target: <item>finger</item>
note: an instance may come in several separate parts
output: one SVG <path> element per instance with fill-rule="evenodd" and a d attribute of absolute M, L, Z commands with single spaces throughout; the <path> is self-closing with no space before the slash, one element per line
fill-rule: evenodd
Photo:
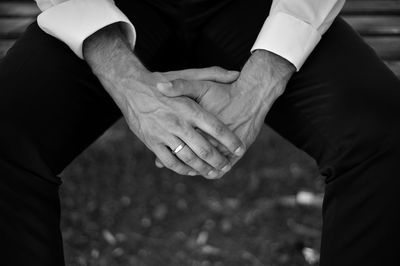
<path fill-rule="evenodd" d="M 208 134 L 204 132 L 199 129 L 196 129 L 199 134 L 200 134 L 210 142 L 213 146 L 217 148 L 217 150 L 227 158 L 231 157 L 232 155 L 230 151 L 223 145 L 220 143 L 214 138 Z"/>
<path fill-rule="evenodd" d="M 207 112 L 201 112 L 201 114 L 193 120 L 193 124 L 201 130 L 211 136 L 220 143 L 222 144 L 233 154 L 240 157 L 245 153 L 245 146 L 239 138 L 224 124 L 220 121 L 213 115 Z"/>
<path fill-rule="evenodd" d="M 202 97 L 207 91 L 210 88 L 209 83 L 205 82 L 192 81 L 188 81 L 183 79 L 177 79 L 167 83 L 157 83 L 157 89 L 163 94 L 169 97 L 173 97 L 186 96 L 196 100 Z"/>
<path fill-rule="evenodd" d="M 239 77 L 240 73 L 237 71 L 229 71 L 220 67 L 215 66 L 211 67 L 199 69 L 189 69 L 177 71 L 164 72 L 163 75 L 170 81 L 177 79 L 196 80 L 206 80 L 219 82 L 224 83 L 231 83 L 235 81 Z"/>
<path fill-rule="evenodd" d="M 156 157 L 155 162 L 156 167 L 160 168 L 164 168 L 164 166 L 158 158 L 159 157 Z"/>
<path fill-rule="evenodd" d="M 194 153 L 188 145 L 185 145 L 176 155 L 179 159 L 206 178 L 210 179 L 214 179 L 219 176 L 219 171 L 217 171 L 201 159 Z"/>
<path fill-rule="evenodd" d="M 225 172 L 229 171 L 231 167 L 228 160 L 224 156 L 219 153 L 217 149 L 200 134 L 192 128 L 187 130 L 183 135 L 178 135 L 190 148 L 198 157 L 211 166 L 215 168 L 211 171 L 205 174 L 210 178 L 216 178 L 220 174 L 219 171 Z M 180 134 L 180 132 L 176 133 Z"/>
<path fill-rule="evenodd" d="M 162 145 L 160 145 L 153 151 L 157 154 L 156 155 L 160 160 L 163 165 L 169 169 L 179 174 L 184 175 L 195 175 L 195 172 L 190 167 L 186 165 L 182 162 L 176 157 L 174 156 L 168 148 Z"/>
<path fill-rule="evenodd" d="M 223 145 L 217 141 L 211 136 L 199 130 L 199 133 L 203 135 L 212 145 L 217 148 L 217 150 L 229 160 L 231 167 L 232 167 L 238 162 L 241 157 L 234 155 Z M 217 177 L 219 178 L 223 177 L 221 176 Z"/>

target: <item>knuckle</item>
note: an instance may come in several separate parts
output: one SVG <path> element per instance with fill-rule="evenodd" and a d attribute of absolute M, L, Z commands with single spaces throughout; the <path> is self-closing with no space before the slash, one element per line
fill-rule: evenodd
<path fill-rule="evenodd" d="M 176 161 L 170 160 L 166 162 L 165 165 L 166 167 L 172 170 L 174 170 L 178 168 L 179 166 L 179 165 Z"/>
<path fill-rule="evenodd" d="M 216 168 L 221 169 L 228 163 L 227 160 L 226 160 L 222 158 L 221 158 L 217 160 L 216 164 Z"/>
<path fill-rule="evenodd" d="M 186 163 L 189 164 L 193 164 L 196 160 L 196 156 L 193 154 L 184 154 L 181 159 Z"/>
<path fill-rule="evenodd" d="M 212 153 L 212 149 L 209 147 L 201 147 L 199 150 L 199 156 L 203 159 L 207 159 L 211 157 L 213 152 Z"/>
<path fill-rule="evenodd" d="M 176 79 L 169 82 L 173 83 L 172 84 L 172 88 L 176 89 L 180 87 L 182 82 L 181 81 L 180 79 Z"/>
<path fill-rule="evenodd" d="M 172 82 L 173 85 L 171 89 L 180 90 L 182 90 L 185 86 L 185 81 L 181 79 L 177 79 Z"/>
<path fill-rule="evenodd" d="M 225 126 L 219 123 L 215 125 L 214 128 L 214 129 L 216 136 L 222 136 L 226 134 L 226 130 Z"/>
<path fill-rule="evenodd" d="M 180 129 L 181 132 L 180 132 L 183 137 L 188 139 L 192 139 L 193 134 L 192 131 L 193 129 L 188 125 L 184 125 L 186 126 L 182 126 Z"/>
<path fill-rule="evenodd" d="M 172 129 L 180 129 L 182 126 L 182 122 L 179 117 L 173 115 L 169 115 L 165 117 L 165 119 L 167 122 L 171 130 Z"/>
<path fill-rule="evenodd" d="M 214 72 L 218 73 L 223 72 L 223 69 L 222 68 L 217 66 L 213 66 L 212 68 L 211 66 L 211 70 Z"/>
<path fill-rule="evenodd" d="M 207 175 L 209 171 L 211 171 L 212 168 L 205 164 L 206 163 L 201 163 L 197 169 L 198 172 L 204 175 Z"/>

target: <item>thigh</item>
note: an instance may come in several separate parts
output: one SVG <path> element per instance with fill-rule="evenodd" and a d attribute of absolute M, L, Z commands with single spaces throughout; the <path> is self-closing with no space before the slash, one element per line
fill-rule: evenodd
<path fill-rule="evenodd" d="M 120 112 L 85 62 L 76 57 L 66 45 L 42 31 L 34 22 L 0 62 L 0 210 L 1 214 L 0 231 L 2 238 L 2 252 L 13 265 L 63 265 L 62 242 L 59 228 L 60 216 L 58 189 L 61 182 L 57 175 L 80 153 L 120 117 Z M 163 23 L 155 19 L 158 15 L 138 8 L 130 16 L 141 12 L 145 13 L 152 24 L 142 22 L 147 18 L 136 16 L 135 20 L 139 35 L 136 54 L 151 68 L 157 68 L 157 55 L 162 47 L 167 45 L 168 36 Z"/>
<path fill-rule="evenodd" d="M 137 41 L 135 47 L 135 53 L 149 70 L 154 71 L 170 71 L 176 69 L 180 69 L 186 66 L 187 59 L 184 57 L 185 45 L 174 18 L 170 13 L 170 9 L 174 8 L 173 3 L 166 2 L 162 4 L 157 4 L 152 1 L 141 0 L 139 1 L 117 0 L 116 4 L 130 20 L 134 24 L 137 35 Z"/>
<path fill-rule="evenodd" d="M 67 164 L 96 138 L 119 117 L 119 112 L 86 63 L 74 55 L 65 44 L 46 34 L 34 22 L 10 50 L 0 64 L 0 114 L 2 122 L 7 128 L 12 129 L 31 144 L 30 150 L 34 149 L 36 154 L 25 152 L 22 146 L 19 150 L 12 150 L 12 141 L 6 141 L 11 136 L 4 136 L 0 141 L 10 144 L 10 148 L 3 153 L 9 156 L 8 160 L 16 160 L 32 171 L 37 172 L 32 167 L 37 167 L 37 160 L 27 159 L 22 162 L 22 157 L 38 157 L 48 169 L 48 173 L 44 174 L 43 170 L 37 170 L 43 173 L 43 178 L 53 180 L 51 176 L 60 173 Z"/>
<path fill-rule="evenodd" d="M 57 176 L 69 162 L 94 140 L 119 117 L 119 112 L 102 88 L 85 63 L 74 55 L 65 45 L 41 31 L 34 22 L 0 62 L 0 118 L 1 122 L 0 139 L 0 210 L 2 217 L 0 224 L 3 246 L 7 245 L 5 255 L 11 258 L 12 265 L 63 265 L 62 239 L 59 227 L 60 213 L 58 189 L 61 182 Z"/>
<path fill-rule="evenodd" d="M 400 159 L 400 125 L 399 120 L 400 108 L 400 83 L 398 79 L 354 30 L 338 17 L 300 71 L 293 76 L 283 97 L 277 101 L 267 118 L 267 123 L 302 149 L 315 158 L 326 181 L 325 199 L 323 209 L 323 228 L 321 252 L 321 265 L 373 265 L 388 264 L 395 259 L 397 241 L 400 236 L 398 224 L 400 220 L 400 195 L 396 192 L 400 182 L 397 172 L 397 163 Z"/>
<path fill-rule="evenodd" d="M 318 163 L 327 183 L 324 206 L 324 223 L 323 228 L 321 265 L 377 265 L 395 258 L 397 241 L 400 236 L 399 224 L 400 196 L 396 191 L 400 181 L 395 167 L 400 159 L 399 132 L 400 82 L 356 32 L 338 17 L 300 71 L 293 76 L 284 93 L 276 102 L 268 114 L 266 122 L 283 136 L 312 156 Z M 249 51 L 268 13 L 267 1 L 245 1 L 237 0 L 210 21 L 203 31 L 203 41 L 198 48 L 200 66 L 218 65 L 230 69 L 239 69 L 250 56 Z"/>
<path fill-rule="evenodd" d="M 60 204 L 58 194 L 59 184 L 45 180 L 35 172 L 31 172 L 29 168 L 25 168 L 18 164 L 19 162 L 8 160 L 8 156 L 4 154 L 4 144 L 3 141 L 0 145 L 0 207 L 1 217 L 0 221 L 1 247 L 2 262 L 8 265 L 22 266 L 27 265 L 44 265 L 42 266 L 64 265 L 63 247 L 60 226 Z M 11 146 L 15 149 L 24 148 L 23 152 L 30 152 L 27 148 L 29 145 L 25 139 L 18 137 L 21 134 L 13 129 L 2 126 L 0 136 L 2 138 L 7 136 Z M 20 141 L 17 143 L 12 141 Z"/>

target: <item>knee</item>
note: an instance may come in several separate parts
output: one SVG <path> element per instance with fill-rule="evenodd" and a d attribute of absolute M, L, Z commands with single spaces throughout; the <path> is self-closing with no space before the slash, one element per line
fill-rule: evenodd
<path fill-rule="evenodd" d="M 352 179 L 371 175 L 381 179 L 380 175 L 386 175 L 388 178 L 395 175 L 397 165 L 400 160 L 400 131 L 394 127 L 391 126 L 374 124 L 367 129 L 362 129 L 358 128 L 354 130 L 349 129 L 339 137 L 334 147 L 331 145 L 332 150 L 326 160 L 320 166 L 321 174 L 326 177 L 326 182 L 329 183 L 338 178 L 344 177 L 348 177 Z"/>

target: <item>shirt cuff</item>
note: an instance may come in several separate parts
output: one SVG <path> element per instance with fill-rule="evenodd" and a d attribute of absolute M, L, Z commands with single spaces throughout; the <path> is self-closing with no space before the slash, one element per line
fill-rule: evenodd
<path fill-rule="evenodd" d="M 47 9 L 38 16 L 38 23 L 42 30 L 67 44 L 74 52 L 77 56 L 83 59 L 83 53 L 82 48 L 84 40 L 97 31 L 113 23 L 122 22 L 122 28 L 133 51 L 136 38 L 135 28 L 129 20 L 115 5 L 113 1 L 107 0 L 69 0 Z"/>
<path fill-rule="evenodd" d="M 252 48 L 251 52 L 259 49 L 263 50 L 267 50 L 276 54 L 284 58 L 293 64 L 298 71 L 321 39 L 321 34 L 309 24 L 295 17 L 282 12 L 278 12 L 269 16 L 265 22 L 259 34 L 257 39 Z"/>

